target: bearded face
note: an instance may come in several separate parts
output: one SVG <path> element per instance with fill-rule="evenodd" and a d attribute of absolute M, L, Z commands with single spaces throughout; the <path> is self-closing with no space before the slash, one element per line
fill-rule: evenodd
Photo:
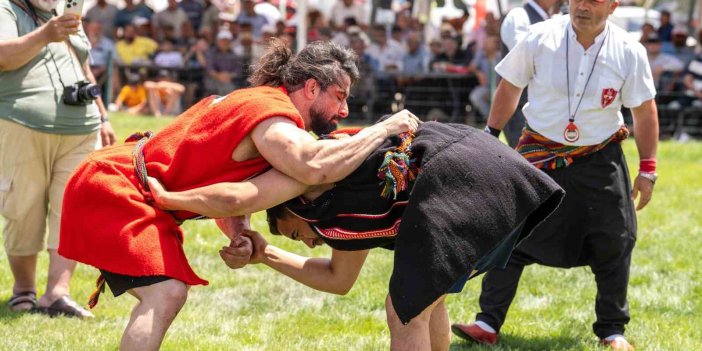
<path fill-rule="evenodd" d="M 341 116 L 335 115 L 330 117 L 326 117 L 324 112 L 316 106 L 314 104 L 310 109 L 310 128 L 315 134 L 319 136 L 331 133 L 337 129 L 337 121 L 341 119 Z"/>
<path fill-rule="evenodd" d="M 55 9 L 56 9 L 58 1 L 59 0 L 29 0 L 29 1 L 35 8 L 45 12 L 50 12 Z"/>

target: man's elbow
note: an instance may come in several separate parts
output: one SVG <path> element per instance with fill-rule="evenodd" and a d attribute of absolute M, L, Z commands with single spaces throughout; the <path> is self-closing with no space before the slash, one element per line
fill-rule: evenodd
<path fill-rule="evenodd" d="M 354 284 L 345 284 L 341 283 L 343 284 L 337 284 L 332 288 L 328 292 L 333 294 L 342 296 L 347 295 L 350 291 L 353 285 Z"/>
<path fill-rule="evenodd" d="M 305 169 L 295 178 L 302 183 L 309 186 L 313 186 L 328 183 L 328 177 L 327 170 L 322 167 L 318 164 L 312 163 L 307 163 Z"/>

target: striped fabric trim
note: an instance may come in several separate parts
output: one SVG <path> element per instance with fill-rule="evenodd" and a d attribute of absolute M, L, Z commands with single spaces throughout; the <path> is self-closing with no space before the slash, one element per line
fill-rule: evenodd
<path fill-rule="evenodd" d="M 338 214 L 337 217 L 349 217 L 354 218 L 373 219 L 377 219 L 386 217 L 395 207 L 402 205 L 402 206 L 406 205 L 409 201 L 399 201 L 394 203 L 393 203 L 389 210 L 387 212 L 380 214 Z"/>
<path fill-rule="evenodd" d="M 554 169 L 566 167 L 573 163 L 574 158 L 582 157 L 599 151 L 612 142 L 620 142 L 628 138 L 630 132 L 625 124 L 618 131 L 601 143 L 596 145 L 578 146 L 571 146 L 558 143 L 545 137 L 534 130 L 527 124 L 523 130 L 516 149 L 526 160 L 539 169 Z"/>
<path fill-rule="evenodd" d="M 397 219 L 390 228 L 384 229 L 361 232 L 355 232 L 339 228 L 330 228 L 322 229 L 315 226 L 315 230 L 322 236 L 329 239 L 354 240 L 363 239 L 367 239 L 383 237 L 393 237 L 397 235 L 401 221 L 401 219 Z"/>

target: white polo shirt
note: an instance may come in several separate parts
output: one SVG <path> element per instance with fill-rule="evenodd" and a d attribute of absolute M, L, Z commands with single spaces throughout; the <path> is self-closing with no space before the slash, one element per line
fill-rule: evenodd
<path fill-rule="evenodd" d="M 502 23 L 500 31 L 500 35 L 503 41 L 510 50 L 515 46 L 517 42 L 523 38 L 528 33 L 528 29 L 531 25 L 530 19 L 525 8 L 523 7 L 517 7 L 509 11 Z M 545 20 L 549 19 L 550 17 L 546 11 L 533 0 L 527 0 L 525 5 L 531 7 Z"/>
<path fill-rule="evenodd" d="M 640 43 L 630 39 L 626 32 L 610 22 L 587 50 L 578 43 L 568 15 L 531 25 L 526 37 L 518 43 L 496 67 L 497 73 L 514 85 L 521 88 L 528 86 L 528 103 L 523 107 L 523 112 L 530 127 L 547 138 L 560 143 L 581 146 L 598 144 L 613 135 L 624 123 L 620 110 L 622 105 L 626 107 L 638 107 L 644 102 L 655 97 L 655 89 L 646 51 Z M 580 133 L 580 139 L 573 143 L 567 142 L 563 135 L 569 118 L 566 58 L 566 30 L 569 42 L 570 112 L 574 113 L 581 97 L 582 101 L 575 117 L 575 123 Z M 585 86 L 600 45 L 603 45 L 589 83 Z"/>

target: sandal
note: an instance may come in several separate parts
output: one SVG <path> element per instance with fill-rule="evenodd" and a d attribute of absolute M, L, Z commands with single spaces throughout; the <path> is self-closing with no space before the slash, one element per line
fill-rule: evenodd
<path fill-rule="evenodd" d="M 69 317 L 77 317 L 83 319 L 94 318 L 93 314 L 80 306 L 67 295 L 58 299 L 48 307 L 42 307 L 38 306 L 33 309 L 33 312 L 45 314 L 51 317 L 61 316 L 61 315 Z"/>
<path fill-rule="evenodd" d="M 8 302 L 9 309 L 14 312 L 24 312 L 29 311 L 37 307 L 37 303 L 36 292 L 32 291 L 25 291 L 13 295 Z"/>

